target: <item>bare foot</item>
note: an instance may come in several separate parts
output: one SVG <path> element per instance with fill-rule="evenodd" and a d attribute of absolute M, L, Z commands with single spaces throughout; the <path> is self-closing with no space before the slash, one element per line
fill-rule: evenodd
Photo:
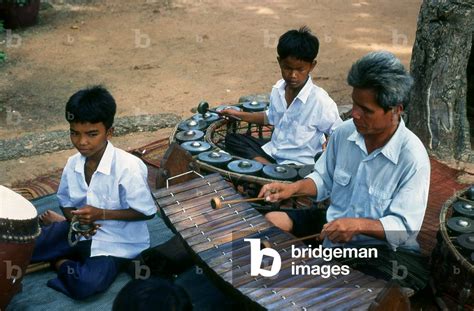
<path fill-rule="evenodd" d="M 61 222 L 66 220 L 67 219 L 63 216 L 51 210 L 47 210 L 47 211 L 40 215 L 39 217 L 40 223 L 46 226 L 47 226 L 55 222 Z"/>

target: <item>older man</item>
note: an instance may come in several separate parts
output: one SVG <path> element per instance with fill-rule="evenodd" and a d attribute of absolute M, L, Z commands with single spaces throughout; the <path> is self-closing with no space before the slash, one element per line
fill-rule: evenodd
<path fill-rule="evenodd" d="M 343 246 L 364 246 L 373 245 L 390 250 L 389 253 L 416 254 L 420 249 L 415 239 L 421 227 L 427 203 L 430 172 L 430 164 L 425 148 L 421 142 L 405 125 L 401 115 L 408 103 L 409 94 L 413 81 L 401 63 L 393 54 L 386 52 L 374 52 L 368 54 L 353 64 L 348 75 L 348 83 L 353 87 L 352 96 L 353 102 L 352 119 L 346 121 L 336 129 L 330 140 L 326 151 L 316 164 L 314 172 L 305 179 L 291 184 L 272 183 L 264 186 L 259 195 L 270 201 L 282 200 L 294 194 L 304 194 L 317 197 L 318 201 L 330 198 L 331 203 L 327 211 L 326 222 L 318 215 L 316 210 L 285 212 L 271 212 L 266 215 L 267 219 L 282 229 L 301 236 L 320 231 L 326 247 Z M 423 287 L 422 282 L 414 286 Z"/>

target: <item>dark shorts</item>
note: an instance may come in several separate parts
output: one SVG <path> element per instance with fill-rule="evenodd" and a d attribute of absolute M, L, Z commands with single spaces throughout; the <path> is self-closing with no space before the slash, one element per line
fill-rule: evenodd
<path fill-rule="evenodd" d="M 225 140 L 226 151 L 234 155 L 247 159 L 253 159 L 256 157 L 262 157 L 266 159 L 273 164 L 277 162 L 261 148 L 264 144 L 268 142 L 268 139 L 262 139 L 246 134 L 242 134 L 230 133 L 226 135 Z"/>
<path fill-rule="evenodd" d="M 305 209 L 290 211 L 286 212 L 292 221 L 293 223 L 293 228 L 292 232 L 295 236 L 299 237 L 303 237 L 308 235 L 315 234 L 321 232 L 323 226 L 326 222 L 326 210 L 314 207 L 309 209 Z"/>

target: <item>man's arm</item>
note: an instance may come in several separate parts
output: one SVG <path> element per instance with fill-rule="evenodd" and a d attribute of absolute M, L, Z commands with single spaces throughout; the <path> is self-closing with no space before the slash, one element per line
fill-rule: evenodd
<path fill-rule="evenodd" d="M 386 240 L 384 228 L 379 220 L 370 219 L 364 218 L 340 218 L 324 225 L 321 234 L 320 239 L 328 238 L 331 242 L 336 243 L 344 243 L 348 242 L 356 235 L 361 234 L 373 237 L 380 240 Z"/>
<path fill-rule="evenodd" d="M 278 183 L 272 183 L 264 185 L 259 193 L 258 197 L 265 197 L 265 200 L 271 202 L 275 202 L 283 200 L 288 198 L 293 195 L 298 195 L 317 196 L 317 189 L 315 184 L 313 180 L 307 178 L 290 184 Z"/>
<path fill-rule="evenodd" d="M 60 206 L 60 208 L 63 214 L 67 221 L 71 221 L 74 215 L 73 216 L 72 211 L 76 210 L 76 208 L 72 207 L 64 207 Z"/>

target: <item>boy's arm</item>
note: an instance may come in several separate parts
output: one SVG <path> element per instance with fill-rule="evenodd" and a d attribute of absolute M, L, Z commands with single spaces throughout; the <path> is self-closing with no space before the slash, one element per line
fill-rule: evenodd
<path fill-rule="evenodd" d="M 115 220 L 134 221 L 138 221 L 151 219 L 156 215 L 154 214 L 147 216 L 137 211 L 132 208 L 117 210 L 102 209 L 98 208 L 88 205 L 86 205 L 80 209 L 71 211 L 71 214 L 77 216 L 77 217 L 81 224 L 89 224 L 99 220 Z"/>
<path fill-rule="evenodd" d="M 222 114 L 226 116 L 233 116 L 237 117 L 246 122 L 261 125 L 267 124 L 265 123 L 266 116 L 265 112 L 249 112 L 239 111 L 232 109 L 226 109 L 221 111 Z"/>

